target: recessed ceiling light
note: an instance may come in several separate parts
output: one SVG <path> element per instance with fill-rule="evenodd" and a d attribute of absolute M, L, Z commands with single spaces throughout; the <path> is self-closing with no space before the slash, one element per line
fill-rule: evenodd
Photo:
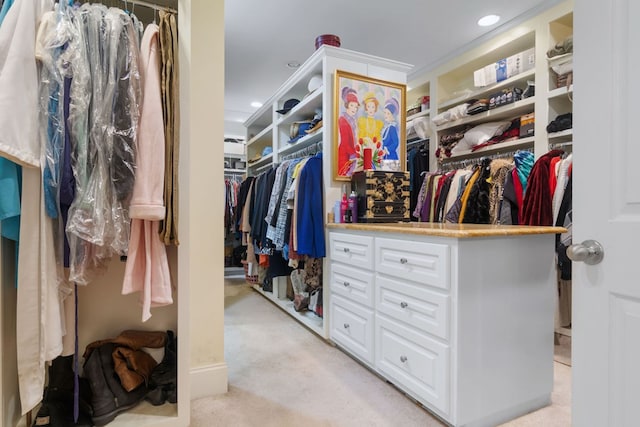
<path fill-rule="evenodd" d="M 290 68 L 294 68 L 294 69 L 299 67 L 302 65 L 297 61 L 290 61 L 287 63 L 287 67 Z"/>
<path fill-rule="evenodd" d="M 487 15 L 481 18 L 476 23 L 480 26 L 490 26 L 496 23 L 500 20 L 500 16 L 491 14 L 492 15 Z"/>
<path fill-rule="evenodd" d="M 250 105 L 255 108 L 260 108 L 263 104 L 259 102 L 255 101 L 250 104 Z"/>

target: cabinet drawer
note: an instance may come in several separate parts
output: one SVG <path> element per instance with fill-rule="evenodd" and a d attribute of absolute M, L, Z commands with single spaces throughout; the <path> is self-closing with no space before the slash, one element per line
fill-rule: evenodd
<path fill-rule="evenodd" d="M 377 275 L 376 280 L 376 307 L 379 312 L 406 323 L 417 329 L 447 340 L 449 339 L 449 329 L 450 297 L 444 293 L 432 290 L 424 286 L 407 281 L 401 281 L 397 279 Z"/>
<path fill-rule="evenodd" d="M 373 237 L 332 232 L 330 235 L 330 255 L 332 261 L 339 261 L 367 270 L 373 270 Z"/>
<path fill-rule="evenodd" d="M 444 289 L 449 289 L 449 246 L 445 245 L 394 239 L 376 238 L 376 271 L 397 277 L 404 280 L 410 280 Z"/>
<path fill-rule="evenodd" d="M 450 354 L 449 347 L 384 316 L 376 315 L 376 368 L 385 376 L 394 382 L 399 388 L 403 389 L 425 404 L 441 411 L 445 415 L 449 415 L 450 397 Z"/>
<path fill-rule="evenodd" d="M 352 354 L 368 364 L 372 366 L 374 362 L 374 316 L 373 311 L 335 295 L 331 296 L 331 325 L 330 338 Z"/>
<path fill-rule="evenodd" d="M 332 263 L 331 267 L 330 286 L 331 292 L 348 298 L 354 301 L 373 309 L 374 293 L 374 275 L 370 272 L 337 263 Z"/>

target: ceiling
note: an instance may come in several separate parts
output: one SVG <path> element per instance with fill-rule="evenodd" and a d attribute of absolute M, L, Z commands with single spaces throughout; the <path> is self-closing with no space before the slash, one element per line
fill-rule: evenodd
<path fill-rule="evenodd" d="M 225 23 L 225 136 L 244 137 L 243 123 L 257 108 L 250 103 L 267 101 L 296 69 L 286 66 L 290 61 L 302 63 L 314 53 L 316 36 L 323 34 L 339 35 L 343 48 L 404 62 L 415 66 L 409 74 L 409 79 L 428 71 L 445 60 L 454 57 L 472 46 L 517 25 L 562 0 L 402 0 L 396 2 L 377 0 L 317 0 L 313 2 L 300 0 L 226 0 L 224 5 Z M 501 15 L 501 22 L 489 27 L 479 27 L 476 21 L 487 14 Z M 154 3 L 178 9 L 178 0 L 149 0 Z M 153 21 L 153 12 L 142 5 L 134 10 L 137 15 L 149 14 L 147 21 Z"/>
<path fill-rule="evenodd" d="M 414 65 L 409 77 L 427 71 L 444 60 L 462 52 L 474 44 L 513 26 L 560 2 L 559 0 L 403 0 L 399 1 L 361 0 L 322 0 L 311 2 L 296 0 L 227 0 L 225 5 L 225 136 L 244 136 L 243 122 L 258 108 L 250 106 L 255 101 L 264 103 L 296 70 L 286 66 L 292 61 L 303 63 L 315 50 L 314 42 L 317 36 L 323 34 L 339 35 L 343 48 L 396 60 Z M 502 16 L 499 23 L 489 27 L 479 27 L 476 22 L 481 16 L 495 14 Z"/>

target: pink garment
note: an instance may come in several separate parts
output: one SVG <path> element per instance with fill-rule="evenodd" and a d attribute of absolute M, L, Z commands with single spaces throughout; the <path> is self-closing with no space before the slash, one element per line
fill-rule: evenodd
<path fill-rule="evenodd" d="M 142 321 L 148 320 L 151 316 L 150 308 L 173 304 L 171 282 L 165 246 L 159 234 L 160 222 L 165 216 L 165 208 L 163 199 L 164 181 L 164 157 L 165 153 L 164 130 L 162 112 L 160 78 L 158 25 L 149 24 L 144 33 L 141 44 L 141 75 L 144 91 L 139 126 L 135 182 L 129 211 L 131 220 L 131 233 L 122 293 L 142 292 L 141 301 L 143 309 Z"/>

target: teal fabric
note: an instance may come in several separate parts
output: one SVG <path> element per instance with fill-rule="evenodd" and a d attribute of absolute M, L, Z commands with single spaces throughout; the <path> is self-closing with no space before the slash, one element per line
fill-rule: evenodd
<path fill-rule="evenodd" d="M 3 4 L 2 5 L 2 9 L 0 9 L 0 25 L 2 25 L 2 23 L 8 12 L 11 6 L 13 5 L 14 1 L 12 0 L 5 0 Z"/>
<path fill-rule="evenodd" d="M 21 167 L 18 165 L 4 158 L 0 158 L 0 226 L 1 236 L 7 238 L 16 242 L 15 247 L 15 268 L 16 276 L 15 280 L 17 286 L 18 256 L 18 245 L 20 230 L 20 215 Z"/>
<path fill-rule="evenodd" d="M 528 151 L 518 151 L 514 156 L 514 161 L 516 166 L 516 170 L 519 178 L 522 185 L 523 191 L 523 196 L 526 191 L 527 181 L 534 163 L 534 154 Z"/>
<path fill-rule="evenodd" d="M 18 165 L 4 158 L 0 158 L 0 221 L 2 221 L 1 234 L 4 237 L 17 241 L 19 236 L 20 195 L 20 186 L 21 170 Z"/>

